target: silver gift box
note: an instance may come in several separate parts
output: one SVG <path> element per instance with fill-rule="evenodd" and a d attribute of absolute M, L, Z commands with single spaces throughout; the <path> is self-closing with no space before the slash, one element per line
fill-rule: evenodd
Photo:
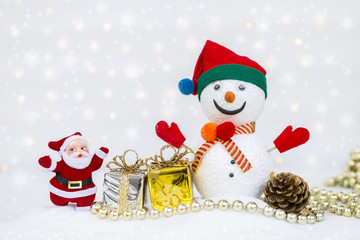
<path fill-rule="evenodd" d="M 146 210 L 150 209 L 146 200 L 146 195 L 145 191 L 147 187 L 146 175 L 141 173 L 130 173 L 129 176 L 129 182 L 128 205 L 128 210 L 144 209 Z M 107 205 L 111 205 L 113 207 L 118 207 L 119 193 L 119 179 L 122 173 L 120 172 L 109 172 L 104 175 L 103 196 L 103 203 Z"/>

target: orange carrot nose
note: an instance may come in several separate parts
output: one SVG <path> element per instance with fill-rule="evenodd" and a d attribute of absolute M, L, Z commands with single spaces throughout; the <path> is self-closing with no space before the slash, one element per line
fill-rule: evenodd
<path fill-rule="evenodd" d="M 225 101 L 226 101 L 230 103 L 234 102 L 235 98 L 235 94 L 233 92 L 229 91 L 227 91 L 225 95 Z"/>

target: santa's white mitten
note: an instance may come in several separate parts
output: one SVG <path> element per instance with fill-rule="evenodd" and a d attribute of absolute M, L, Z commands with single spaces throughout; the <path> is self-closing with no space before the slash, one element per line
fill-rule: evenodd
<path fill-rule="evenodd" d="M 105 147 L 101 147 L 100 150 L 106 154 L 110 153 L 109 152 L 109 149 Z"/>

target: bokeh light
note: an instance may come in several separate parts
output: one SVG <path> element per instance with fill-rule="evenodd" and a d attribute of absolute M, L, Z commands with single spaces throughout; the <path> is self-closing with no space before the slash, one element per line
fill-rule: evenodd
<path fill-rule="evenodd" d="M 248 57 L 259 63 L 266 71 L 268 97 L 256 124 L 256 134 L 265 146 L 273 146 L 273 141 L 286 126 L 304 127 L 310 130 L 310 141 L 306 144 L 283 154 L 276 150 L 271 152 L 277 172 L 286 171 L 298 174 L 309 182 L 309 186 L 321 185 L 323 178 L 338 172 L 344 165 L 352 148 L 360 143 L 360 120 L 358 94 L 360 87 L 357 51 L 360 38 L 358 13 L 360 5 L 355 1 L 347 0 L 322 4 L 314 1 L 228 2 L 211 1 L 200 3 L 188 0 L 158 4 L 152 2 L 100 1 L 88 0 L 86 4 L 75 1 L 63 0 L 40 3 L 36 1 L 9 0 L 0 2 L 1 49 L 0 112 L 0 143 L 4 152 L 0 162 L 0 182 L 9 184 L 1 185 L 0 203 L 5 206 L 0 215 L 0 224 L 13 218 L 12 235 L 8 235 L 5 223 L 4 239 L 30 239 L 33 229 L 26 228 L 32 224 L 18 225 L 17 219 L 27 220 L 26 215 L 40 210 L 53 216 L 55 222 L 58 215 L 48 198 L 47 184 L 53 175 L 38 166 L 37 160 L 42 156 L 49 155 L 59 161 L 59 155 L 47 147 L 50 140 L 58 140 L 78 131 L 91 141 L 91 151 L 103 146 L 110 148 L 111 155 L 105 161 L 129 148 L 135 149 L 144 158 L 157 154 L 164 142 L 155 135 L 154 126 L 160 120 L 177 123 L 186 138 L 186 145 L 196 148 L 201 141 L 200 131 L 203 125 L 210 121 L 204 114 L 197 94 L 186 96 L 179 93 L 177 82 L 184 78 L 193 78 L 194 69 L 205 41 L 209 39 L 224 45 L 239 55 Z M 101 200 L 102 175 L 107 171 L 105 163 L 93 176 L 98 188 L 97 200 Z M 37 238 L 66 238 L 68 233 L 46 236 L 46 231 L 38 232 L 34 229 Z M 229 226 L 222 226 L 224 236 L 230 238 L 231 233 Z M 94 229 L 87 235 L 72 235 L 92 239 Z M 351 228 L 341 227 L 344 231 L 351 232 Z M 245 238 L 255 238 L 250 234 L 244 234 Z M 132 235 L 125 229 L 124 236 Z M 187 238 L 187 232 L 178 237 Z M 324 225 L 327 232 L 333 230 Z M 40 222 L 41 214 L 35 220 Z M 157 238 L 159 234 L 148 235 Z"/>

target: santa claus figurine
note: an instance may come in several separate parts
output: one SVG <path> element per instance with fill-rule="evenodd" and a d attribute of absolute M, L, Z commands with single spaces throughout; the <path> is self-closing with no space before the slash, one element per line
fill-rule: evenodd
<path fill-rule="evenodd" d="M 68 205 L 69 202 L 76 203 L 76 210 L 89 210 L 91 205 L 94 201 L 97 189 L 92 179 L 92 173 L 100 168 L 109 151 L 106 147 L 102 147 L 96 150 L 94 154 L 89 154 L 89 145 L 86 139 L 78 132 L 75 133 L 58 141 L 51 141 L 48 145 L 51 149 L 59 152 L 61 160 L 57 161 L 47 156 L 42 157 L 38 160 L 40 165 L 48 170 L 56 173 L 55 177 L 52 178 L 49 183 L 50 194 L 50 198 L 53 203 L 58 206 L 63 206 Z"/>

